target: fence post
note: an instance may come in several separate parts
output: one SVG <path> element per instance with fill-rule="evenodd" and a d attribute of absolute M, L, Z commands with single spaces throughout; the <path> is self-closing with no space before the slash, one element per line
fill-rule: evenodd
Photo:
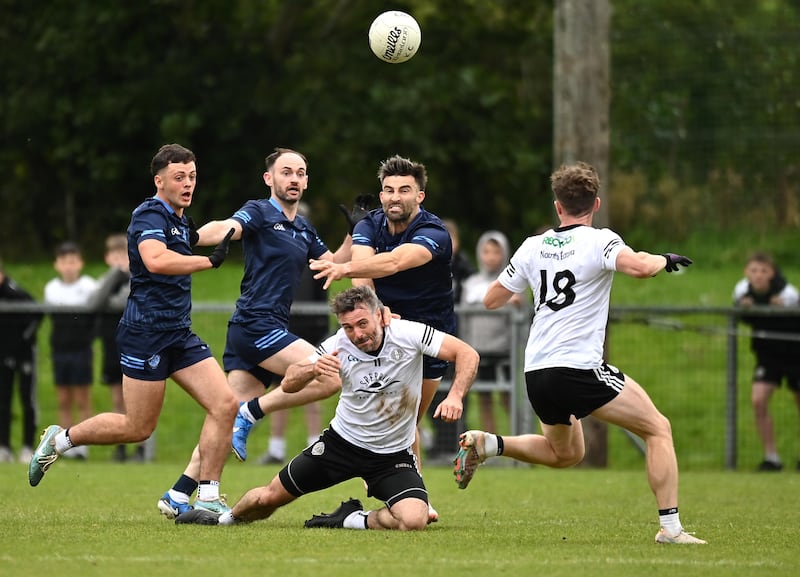
<path fill-rule="evenodd" d="M 728 314 L 727 356 L 726 413 L 725 458 L 725 469 L 735 470 L 737 465 L 737 377 L 738 348 L 737 329 L 738 317 L 734 314 Z"/>

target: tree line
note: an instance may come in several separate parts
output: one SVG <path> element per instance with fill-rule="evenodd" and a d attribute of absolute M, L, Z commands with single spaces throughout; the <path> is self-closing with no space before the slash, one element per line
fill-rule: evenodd
<path fill-rule="evenodd" d="M 127 227 L 131 210 L 153 191 L 148 162 L 161 143 L 181 142 L 198 155 L 198 189 L 190 212 L 197 222 L 228 216 L 247 199 L 264 196 L 263 159 L 276 145 L 300 149 L 309 159 L 310 186 L 306 197 L 321 235 L 333 245 L 345 230 L 335 206 L 365 192 L 378 192 L 377 170 L 380 160 L 397 153 L 425 163 L 430 174 L 426 207 L 461 224 L 464 247 L 470 248 L 481 231 L 501 228 L 516 244 L 554 217 L 547 178 L 552 169 L 553 4 L 519 0 L 404 1 L 392 6 L 415 15 L 424 35 L 419 53 L 406 64 L 390 65 L 376 59 L 367 46 L 368 25 L 383 8 L 368 0 L 206 0 L 199 2 L 164 0 L 31 3 L 20 0 L 0 0 L 0 172 L 0 253 L 7 259 L 49 258 L 53 245 L 68 238 L 82 243 L 89 257 L 100 257 L 103 237 Z M 708 0 L 614 0 L 611 30 L 611 167 L 605 195 L 611 203 L 611 224 L 625 234 L 685 236 L 703 228 L 792 227 L 800 222 L 796 150 L 800 110 L 796 94 L 798 5 L 790 0 L 759 2 Z"/>

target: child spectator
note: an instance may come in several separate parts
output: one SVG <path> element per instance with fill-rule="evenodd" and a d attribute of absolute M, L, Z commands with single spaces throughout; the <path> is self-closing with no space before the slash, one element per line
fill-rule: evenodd
<path fill-rule="evenodd" d="M 60 425 L 65 428 L 92 416 L 90 389 L 93 379 L 93 359 L 92 344 L 94 337 L 94 316 L 89 313 L 64 312 L 50 314 L 52 323 L 50 341 Z M 96 288 L 96 281 L 90 277 L 82 274 L 84 263 L 79 246 L 72 242 L 64 242 L 56 248 L 54 267 L 59 276 L 45 285 L 44 299 L 47 304 L 70 307 L 88 306 L 90 297 Z M 68 452 L 64 455 L 86 459 L 89 451 L 84 445 Z M 73 418 L 73 409 L 77 409 L 80 418 L 76 422 Z"/>
<path fill-rule="evenodd" d="M 460 318 L 460 337 L 474 347 L 481 355 L 476 381 L 496 382 L 499 374 L 504 382 L 511 381 L 511 334 L 507 316 L 491 313 L 465 313 Z M 484 233 L 479 237 L 476 250 L 479 272 L 470 276 L 463 282 L 461 303 L 467 305 L 483 305 L 483 299 L 490 284 L 496 279 L 506 265 L 510 256 L 508 240 L 502 232 L 492 230 Z M 478 391 L 480 423 L 483 430 L 496 431 L 494 409 L 494 391 Z M 508 391 L 500 392 L 502 406 L 508 415 L 510 409 L 510 395 Z M 514 295 L 508 303 L 513 306 L 520 306 L 524 303 L 521 295 Z"/>

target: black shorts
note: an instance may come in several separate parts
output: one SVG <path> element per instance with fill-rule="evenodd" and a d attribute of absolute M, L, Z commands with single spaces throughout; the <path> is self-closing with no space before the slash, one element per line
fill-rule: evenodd
<path fill-rule="evenodd" d="M 378 454 L 356 446 L 346 441 L 332 429 L 328 427 L 318 440 L 290 461 L 278 474 L 281 482 L 288 492 L 296 497 L 324 489 L 353 478 L 361 477 L 367 482 L 368 495 L 383 501 L 389 507 L 405 498 L 416 498 L 428 503 L 427 491 L 418 470 L 415 457 L 411 449 L 391 454 Z"/>
<path fill-rule="evenodd" d="M 550 368 L 536 370 L 525 373 L 529 401 L 538 418 L 544 423 L 549 425 L 564 424 L 569 425 L 571 415 L 581 419 L 612 400 L 619 394 L 624 386 L 624 374 L 615 367 L 604 363 L 596 369 Z"/>
<path fill-rule="evenodd" d="M 60 351 L 52 353 L 52 357 L 54 376 L 54 384 L 57 386 L 82 386 L 91 385 L 93 381 L 93 352 L 91 348 L 87 348 L 82 350 L 70 351 Z"/>
<path fill-rule="evenodd" d="M 754 370 L 752 379 L 754 382 L 759 381 L 771 384 L 779 388 L 785 378 L 789 389 L 796 392 L 800 392 L 800 366 L 792 365 L 784 361 L 765 358 L 758 358 L 756 366 Z"/>

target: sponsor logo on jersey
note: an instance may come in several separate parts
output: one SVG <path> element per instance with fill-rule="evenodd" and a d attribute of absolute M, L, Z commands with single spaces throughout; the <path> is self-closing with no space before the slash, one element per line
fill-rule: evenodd
<path fill-rule="evenodd" d="M 176 236 L 182 236 L 181 232 L 180 231 L 177 227 L 172 227 L 170 233 L 171 231 L 171 235 Z"/>
<path fill-rule="evenodd" d="M 282 223 L 278 222 L 280 223 L 277 223 L 273 226 L 274 230 L 283 231 L 285 231 L 286 230 Z"/>
<path fill-rule="evenodd" d="M 543 244 L 560 248 L 572 243 L 575 238 L 571 235 L 563 239 L 556 237 L 543 237 Z"/>

